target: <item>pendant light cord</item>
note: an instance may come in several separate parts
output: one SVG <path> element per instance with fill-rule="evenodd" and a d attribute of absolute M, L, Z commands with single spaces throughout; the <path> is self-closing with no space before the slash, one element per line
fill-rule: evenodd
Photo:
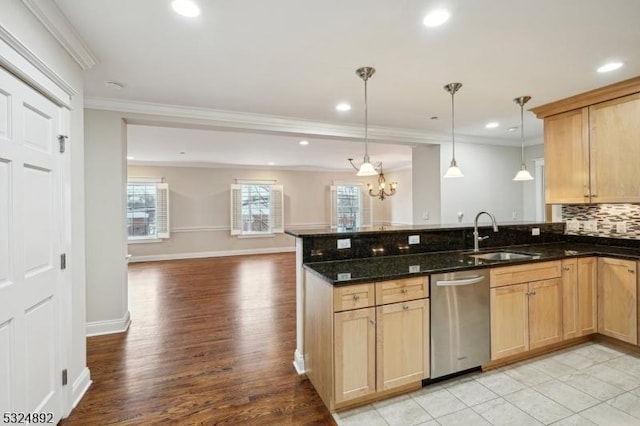
<path fill-rule="evenodd" d="M 455 161 L 455 139 L 454 124 L 455 120 L 454 105 L 454 97 L 455 91 L 452 91 L 451 94 L 452 115 L 451 127 L 452 129 L 452 159 L 454 163 Z"/>
<path fill-rule="evenodd" d="M 524 164 L 524 139 L 523 120 L 523 109 L 524 103 L 520 103 L 521 115 L 521 141 L 521 164 Z"/>
<path fill-rule="evenodd" d="M 364 78 L 364 101 L 365 123 L 365 161 L 367 162 L 369 161 L 368 150 L 368 111 L 367 88 L 367 84 L 368 78 Z"/>

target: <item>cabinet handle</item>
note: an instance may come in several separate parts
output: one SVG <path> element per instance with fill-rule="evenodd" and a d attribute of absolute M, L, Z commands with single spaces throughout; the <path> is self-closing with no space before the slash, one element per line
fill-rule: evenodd
<path fill-rule="evenodd" d="M 535 291 L 531 291 L 531 295 L 535 295 L 537 293 Z"/>
<path fill-rule="evenodd" d="M 353 300 L 356 301 L 358 301 L 360 297 L 358 296 L 360 295 L 354 294 L 353 296 Z"/>
<path fill-rule="evenodd" d="M 408 310 L 409 309 L 408 305 L 404 304 L 403 307 L 404 310 Z"/>
<path fill-rule="evenodd" d="M 536 294 L 536 292 L 534 291 L 527 291 L 529 292 L 525 293 L 527 296 L 531 296 Z"/>
<path fill-rule="evenodd" d="M 401 292 L 404 294 L 405 294 L 409 291 L 405 288 L 402 288 Z"/>
<path fill-rule="evenodd" d="M 628 272 L 632 274 L 636 273 L 634 272 L 636 271 L 632 269 L 628 269 Z"/>
<path fill-rule="evenodd" d="M 563 270 L 566 271 L 570 271 L 570 268 L 568 267 L 564 267 Z"/>
<path fill-rule="evenodd" d="M 376 321 L 372 319 L 370 319 L 370 323 L 373 325 L 377 324 L 376 323 Z"/>

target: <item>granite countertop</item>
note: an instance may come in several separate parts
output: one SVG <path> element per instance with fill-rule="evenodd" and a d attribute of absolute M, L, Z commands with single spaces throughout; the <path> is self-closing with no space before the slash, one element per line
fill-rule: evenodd
<path fill-rule="evenodd" d="M 365 282 L 391 280 L 414 276 L 485 268 L 544 261 L 559 260 L 572 257 L 603 256 L 608 256 L 633 260 L 640 260 L 640 249 L 626 248 L 610 246 L 567 242 L 559 243 L 532 245 L 514 246 L 487 249 L 479 252 L 512 251 L 534 255 L 534 259 L 501 261 L 476 259 L 468 256 L 473 253 L 469 250 L 437 252 L 417 254 L 380 257 L 374 257 L 346 260 L 305 263 L 304 268 L 314 274 L 333 285 L 347 285 Z"/>

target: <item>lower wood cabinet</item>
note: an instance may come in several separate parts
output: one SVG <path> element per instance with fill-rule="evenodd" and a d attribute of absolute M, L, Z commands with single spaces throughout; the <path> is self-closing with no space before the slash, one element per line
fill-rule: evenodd
<path fill-rule="evenodd" d="M 527 265 L 518 265 L 492 269 L 490 297 L 491 309 L 491 359 L 495 360 L 562 341 L 562 291 L 561 266 L 559 261 Z M 540 276 L 548 279 L 536 280 L 534 271 L 544 271 Z"/>
<path fill-rule="evenodd" d="M 638 300 L 637 263 L 634 261 L 609 258 L 598 258 L 598 332 L 605 335 L 633 344 L 638 344 Z"/>
<path fill-rule="evenodd" d="M 590 258 L 568 259 L 562 261 L 563 313 L 563 339 L 569 339 L 595 333 L 597 332 L 597 258 Z"/>
<path fill-rule="evenodd" d="M 398 389 L 413 385 L 420 387 L 422 379 L 429 377 L 429 330 L 428 277 L 335 287 L 312 274 L 305 273 L 305 368 L 307 375 L 325 403 L 331 411 L 358 403 L 374 400 Z"/>

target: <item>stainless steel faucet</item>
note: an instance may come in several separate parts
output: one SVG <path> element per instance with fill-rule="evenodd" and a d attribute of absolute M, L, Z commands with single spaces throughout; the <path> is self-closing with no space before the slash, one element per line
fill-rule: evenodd
<path fill-rule="evenodd" d="M 484 211 L 480 211 L 476 216 L 474 222 L 474 230 L 473 234 L 474 242 L 474 252 L 479 252 L 479 242 L 490 237 L 488 236 L 479 236 L 478 227 L 478 220 L 481 215 L 484 214 L 488 215 L 491 218 L 494 232 L 498 232 L 498 228 L 495 217 L 491 213 Z"/>

